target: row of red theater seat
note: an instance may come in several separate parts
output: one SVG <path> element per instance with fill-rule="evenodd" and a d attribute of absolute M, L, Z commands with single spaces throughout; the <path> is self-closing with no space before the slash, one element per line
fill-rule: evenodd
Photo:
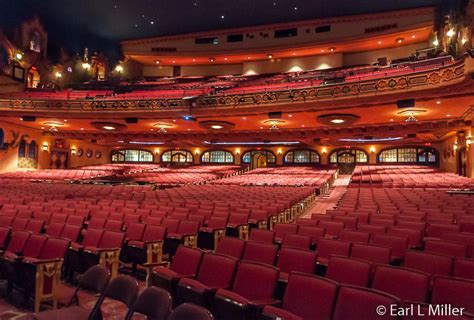
<path fill-rule="evenodd" d="M 263 309 L 263 314 L 286 315 L 285 310 L 307 319 L 313 319 L 314 315 L 327 308 L 324 319 L 331 318 L 334 306 L 334 295 L 329 307 L 309 302 L 315 297 L 331 297 L 331 295 L 314 295 L 306 291 L 308 282 L 315 282 L 311 279 L 327 280 L 302 272 L 306 285 L 301 283 L 295 288 L 292 284 L 296 270 L 289 270 L 289 276 L 282 277 L 279 269 L 263 263 L 248 261 L 245 255 L 240 263 L 238 258 L 221 254 L 203 253 L 196 249 L 181 247 L 178 251 L 169 269 L 164 267 L 155 268 L 151 278 L 153 284 L 169 290 L 178 302 L 194 302 L 210 308 L 219 319 L 231 319 L 235 312 L 246 315 L 251 319 Z M 430 277 L 424 278 L 424 287 L 415 282 L 411 285 L 417 285 L 417 293 L 406 293 L 391 285 L 399 279 L 409 286 L 411 277 L 423 274 L 412 270 L 381 265 L 375 265 L 374 270 L 374 280 L 371 288 L 353 287 L 358 291 L 368 294 L 387 296 L 395 293 L 401 294 L 402 298 L 390 296 L 397 305 L 410 299 L 418 305 L 428 301 Z M 464 294 L 473 289 L 474 281 L 465 283 L 455 278 L 435 276 L 433 280 L 433 292 L 430 299 L 431 303 L 450 303 L 454 306 L 466 308 L 468 312 L 473 312 L 474 306 Z M 342 287 L 349 287 L 345 279 L 352 281 L 362 277 L 359 273 L 361 269 L 354 268 L 351 264 L 360 262 L 369 266 L 366 286 L 371 275 L 372 265 L 364 261 L 332 256 L 328 272 L 328 278 L 341 278 Z M 315 266 L 315 254 L 304 250 L 285 247 L 281 249 L 279 261 L 287 261 L 280 264 L 286 267 L 285 263 L 296 265 L 295 269 L 312 270 Z M 286 289 L 281 310 L 266 305 L 278 305 L 276 293 L 278 279 L 288 282 Z M 378 319 L 372 307 L 358 301 L 352 308 L 358 304 L 365 319 Z M 448 288 L 451 294 L 445 294 L 439 291 Z M 336 292 L 340 285 L 336 282 L 328 280 L 335 284 Z M 347 262 L 341 265 L 340 260 Z M 234 273 L 237 267 L 235 278 Z"/>

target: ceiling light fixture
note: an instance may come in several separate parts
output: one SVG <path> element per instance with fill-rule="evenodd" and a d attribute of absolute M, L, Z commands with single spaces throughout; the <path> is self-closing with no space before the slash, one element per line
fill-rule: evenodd
<path fill-rule="evenodd" d="M 217 130 L 223 129 L 223 126 L 219 125 L 212 125 L 211 128 Z"/>
<path fill-rule="evenodd" d="M 112 126 L 106 125 L 102 127 L 103 129 L 111 131 L 111 130 L 115 130 L 116 128 Z"/>
<path fill-rule="evenodd" d="M 337 124 L 341 124 L 345 122 L 345 120 L 341 119 L 333 119 L 329 121 L 332 123 Z"/>
<path fill-rule="evenodd" d="M 257 142 L 259 141 L 243 142 L 217 142 L 205 141 L 202 143 L 209 145 L 296 145 L 301 143 L 298 141 L 263 141 Z"/>
<path fill-rule="evenodd" d="M 343 142 L 353 142 L 357 143 L 372 142 L 379 142 L 396 141 L 401 140 L 404 138 L 402 137 L 389 137 L 385 138 L 374 138 L 370 139 L 358 138 L 343 138 L 338 140 L 338 141 Z"/>

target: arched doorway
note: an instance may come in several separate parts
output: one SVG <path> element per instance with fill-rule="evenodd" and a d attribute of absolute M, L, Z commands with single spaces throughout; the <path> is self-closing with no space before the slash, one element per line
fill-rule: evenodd
<path fill-rule="evenodd" d="M 369 158 L 367 153 L 363 149 L 357 148 L 344 148 L 333 150 L 329 156 L 329 164 L 337 164 L 340 173 L 345 174 L 351 174 L 355 168 L 356 164 L 367 163 Z"/>
<path fill-rule="evenodd" d="M 350 152 L 342 152 L 337 155 L 337 160 L 339 171 L 343 174 L 348 174 L 352 173 L 355 167 L 356 163 L 356 159 L 354 154 Z"/>
<path fill-rule="evenodd" d="M 32 66 L 29 71 L 28 73 L 27 82 L 27 87 L 30 88 L 36 88 L 39 86 L 41 79 L 40 75 L 36 67 L 34 66 Z"/>
<path fill-rule="evenodd" d="M 261 168 L 265 168 L 267 165 L 267 158 L 266 154 L 258 152 L 252 155 L 252 169 Z"/>
<path fill-rule="evenodd" d="M 268 167 L 266 166 L 271 165 L 276 165 L 276 155 L 272 151 L 263 149 L 257 149 L 253 150 L 249 150 L 245 152 L 242 156 L 241 163 L 249 165 L 251 169 Z"/>
<path fill-rule="evenodd" d="M 461 148 L 457 151 L 457 163 L 458 167 L 457 169 L 457 173 L 461 176 L 467 177 L 467 151 L 465 147 Z"/>

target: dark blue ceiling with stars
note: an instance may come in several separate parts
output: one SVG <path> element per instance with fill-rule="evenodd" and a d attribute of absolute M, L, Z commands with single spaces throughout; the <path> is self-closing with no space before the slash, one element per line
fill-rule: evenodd
<path fill-rule="evenodd" d="M 0 27 L 7 29 L 33 14 L 38 14 L 46 26 L 50 35 L 50 40 L 64 46 L 72 52 L 79 52 L 86 46 L 93 50 L 104 51 L 113 59 L 118 58 L 119 50 L 118 41 L 126 39 L 219 29 L 318 18 L 323 17 L 347 15 L 411 8 L 430 5 L 443 6 L 459 5 L 464 0 L 232 0 L 66 0 L 0 0 Z"/>

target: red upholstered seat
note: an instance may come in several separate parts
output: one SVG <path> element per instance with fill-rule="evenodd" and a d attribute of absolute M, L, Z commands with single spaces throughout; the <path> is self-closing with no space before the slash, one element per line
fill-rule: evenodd
<path fill-rule="evenodd" d="M 369 243 L 370 237 L 370 233 L 363 232 L 357 231 L 353 231 L 343 230 L 339 235 L 339 239 L 342 240 L 351 242 L 368 243 Z"/>
<path fill-rule="evenodd" d="M 293 247 L 303 249 L 310 249 L 311 243 L 311 237 L 306 236 L 298 234 L 290 234 L 288 233 L 283 236 L 282 242 L 282 246 Z"/>
<path fill-rule="evenodd" d="M 295 271 L 302 272 L 310 274 L 314 273 L 316 262 L 317 254 L 313 251 L 287 247 L 282 247 L 279 253 L 277 266 L 280 270 L 280 280 L 286 281 L 290 272 Z"/>
<path fill-rule="evenodd" d="M 329 239 L 321 239 L 318 244 L 317 250 L 318 256 L 318 263 L 322 264 L 327 265 L 329 259 L 331 255 L 336 255 L 349 256 L 351 248 L 351 243 L 346 241 Z"/>
<path fill-rule="evenodd" d="M 176 285 L 180 278 L 187 277 L 195 277 L 201 262 L 203 252 L 199 249 L 182 246 L 179 246 L 169 268 L 161 266 L 153 269 L 151 276 L 151 281 L 153 285 L 157 286 L 169 291 L 174 296 Z"/>
<path fill-rule="evenodd" d="M 275 239 L 275 232 L 273 231 L 260 229 L 256 228 L 251 228 L 249 236 L 249 240 L 254 241 L 265 243 L 273 244 L 273 243 Z"/>
<path fill-rule="evenodd" d="M 241 259 L 244 252 L 245 245 L 246 243 L 244 240 L 236 238 L 228 237 L 224 237 L 222 238 L 221 238 L 218 244 L 216 251 L 216 253 L 227 255 L 234 257 L 239 260 Z"/>
<path fill-rule="evenodd" d="M 352 258 L 341 256 L 332 255 L 329 260 L 326 273 L 326 277 L 340 283 L 365 287 L 368 286 L 372 271 L 372 264 L 368 261 Z"/>
<path fill-rule="evenodd" d="M 408 269 L 383 265 L 377 265 L 375 268 L 372 284 L 372 288 L 394 295 L 405 301 L 410 301 L 427 302 L 430 286 L 430 275 L 426 273 L 410 269 Z"/>
<path fill-rule="evenodd" d="M 263 310 L 263 316 L 273 319 L 309 319 L 316 320 L 331 319 L 338 289 L 338 284 L 333 281 L 312 275 L 296 272 L 292 272 L 289 277 L 287 286 L 281 308 L 277 308 L 273 306 L 266 306 Z M 317 303 L 314 301 L 317 296 Z"/>
<path fill-rule="evenodd" d="M 252 241 L 247 241 L 245 247 L 242 259 L 257 262 L 273 265 L 276 259 L 278 251 L 278 246 L 272 244 L 268 244 Z"/>
<path fill-rule="evenodd" d="M 451 275 L 453 262 L 453 258 L 448 256 L 440 255 L 429 253 L 414 251 L 408 251 L 406 255 L 405 260 L 404 266 L 408 268 L 414 269 L 425 272 L 432 275 Z"/>
<path fill-rule="evenodd" d="M 474 280 L 474 259 L 459 258 L 455 258 L 454 263 L 453 276 L 456 277 Z"/>
<path fill-rule="evenodd" d="M 224 255 L 207 253 L 203 256 L 199 270 L 196 279 L 186 278 L 182 278 L 179 282 L 177 288 L 177 296 L 180 302 L 191 302 L 205 306 L 209 306 L 212 300 L 214 294 L 217 289 L 226 289 L 231 287 L 237 264 L 237 259 Z"/>
<path fill-rule="evenodd" d="M 392 318 L 389 312 L 382 316 L 378 315 L 376 311 L 378 306 L 383 306 L 389 311 L 392 305 L 396 307 L 400 305 L 400 300 L 396 297 L 390 295 L 376 290 L 359 287 L 347 286 L 341 286 L 339 289 L 335 306 L 333 320 L 345 320 L 353 318 L 356 314 L 357 319 L 371 320 L 392 319 Z"/>
<path fill-rule="evenodd" d="M 276 242 L 281 242 L 283 238 L 283 237 L 286 233 L 290 233 L 294 234 L 297 233 L 298 227 L 299 226 L 295 224 L 278 223 L 274 224 L 273 229 L 274 230 L 276 234 L 275 239 Z"/>
<path fill-rule="evenodd" d="M 425 242 L 424 251 L 426 252 L 445 255 L 449 256 L 460 257 L 462 258 L 467 256 L 467 249 L 468 249 L 467 245 L 455 242 L 452 242 L 444 240 L 437 240 L 429 239 Z"/>
<path fill-rule="evenodd" d="M 453 278 L 441 276 L 436 276 L 433 281 L 432 293 L 430 302 L 433 304 L 449 304 L 456 307 L 465 308 L 465 311 L 469 313 L 474 313 L 474 299 L 472 299 L 472 294 L 474 291 L 474 281 L 460 278 Z"/>
<path fill-rule="evenodd" d="M 350 256 L 356 258 L 362 259 L 376 263 L 389 264 L 391 260 L 391 248 L 390 248 L 368 244 L 364 244 L 354 243 L 351 248 L 351 252 Z"/>
<path fill-rule="evenodd" d="M 242 316 L 249 313 L 258 314 L 263 307 L 268 304 L 276 304 L 278 301 L 274 299 L 274 293 L 279 273 L 278 269 L 274 267 L 254 262 L 244 261 L 239 263 L 233 285 L 231 290 L 219 289 L 215 296 L 214 303 L 215 317 L 225 319 L 236 312 L 242 315 Z"/>

